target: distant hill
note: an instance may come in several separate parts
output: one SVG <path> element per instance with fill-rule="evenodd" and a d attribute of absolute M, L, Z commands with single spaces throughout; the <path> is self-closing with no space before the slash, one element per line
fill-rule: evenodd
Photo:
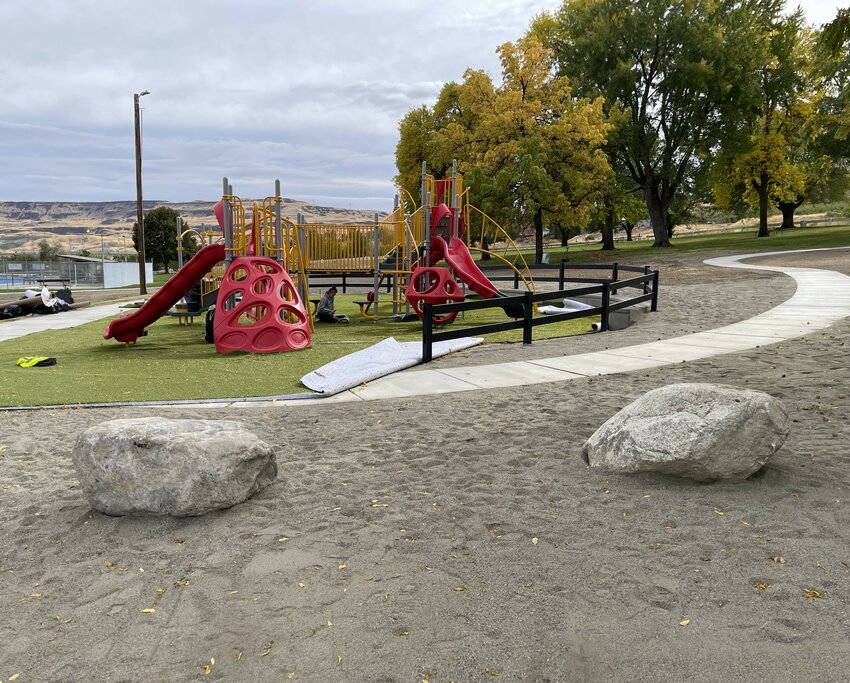
<path fill-rule="evenodd" d="M 84 248 L 99 256 L 102 230 L 106 254 L 132 251 L 132 228 L 136 219 L 136 201 L 104 202 L 4 202 L 0 204 L 0 253 L 37 252 L 40 240 L 46 240 L 59 249 L 60 253 L 76 253 Z M 374 219 L 375 211 L 343 209 L 319 206 L 296 200 L 283 198 L 282 214 L 293 221 L 298 213 L 303 214 L 308 222 L 325 223 L 371 223 Z M 191 227 L 198 228 L 203 225 L 218 226 L 213 211 L 214 202 L 199 201 L 180 203 L 151 201 L 144 201 L 145 212 L 160 206 L 167 206 L 179 212 Z M 252 203 L 243 199 L 247 210 Z M 378 212 L 381 217 L 387 214 Z"/>

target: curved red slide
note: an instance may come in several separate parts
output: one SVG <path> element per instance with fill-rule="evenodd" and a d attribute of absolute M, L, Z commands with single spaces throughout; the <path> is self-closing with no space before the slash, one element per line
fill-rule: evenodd
<path fill-rule="evenodd" d="M 433 236 L 432 243 L 438 250 L 442 251 L 443 257 L 459 278 L 474 291 L 481 296 L 488 299 L 502 294 L 476 265 L 466 244 L 463 240 L 455 237 L 451 239 L 448 245 L 441 236 Z"/>
<path fill-rule="evenodd" d="M 191 289 L 194 284 L 217 263 L 225 259 L 225 247 L 219 243 L 203 247 L 138 310 L 130 314 L 113 320 L 102 334 L 104 339 L 114 338 L 120 342 L 132 342 L 142 335 L 144 329 L 164 314 Z"/>

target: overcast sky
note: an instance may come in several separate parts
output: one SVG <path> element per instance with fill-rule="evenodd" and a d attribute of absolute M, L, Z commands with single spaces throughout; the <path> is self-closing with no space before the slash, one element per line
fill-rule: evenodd
<path fill-rule="evenodd" d="M 135 199 L 132 93 L 150 90 L 142 99 L 145 199 L 179 201 L 216 199 L 221 193 L 221 176 L 228 175 L 236 193 L 250 199 L 273 194 L 273 179 L 282 180 L 282 195 L 330 206 L 386 210 L 392 203 L 397 122 L 411 107 L 432 103 L 444 82 L 461 79 L 466 67 L 482 68 L 498 76 L 497 45 L 520 37 L 535 14 L 560 6 L 555 0 L 433 0 L 427 3 L 410 0 L 150 0 L 138 3 L 91 0 L 0 0 L 0 201 L 105 201 Z M 824 24 L 848 1 L 803 0 L 809 22 Z"/>

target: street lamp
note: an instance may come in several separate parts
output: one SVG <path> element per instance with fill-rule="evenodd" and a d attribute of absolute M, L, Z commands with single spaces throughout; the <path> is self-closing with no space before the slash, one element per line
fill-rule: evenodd
<path fill-rule="evenodd" d="M 134 94 L 135 145 L 136 184 L 137 196 L 138 255 L 140 283 L 140 294 L 147 294 L 146 285 L 145 258 L 142 188 L 141 132 L 139 99 L 143 96 L 150 94 L 146 89 L 140 93 Z"/>

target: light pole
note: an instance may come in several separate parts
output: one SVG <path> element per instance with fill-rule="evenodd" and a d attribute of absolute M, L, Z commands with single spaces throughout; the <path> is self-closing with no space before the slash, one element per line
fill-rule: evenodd
<path fill-rule="evenodd" d="M 134 94 L 135 145 L 136 186 L 137 196 L 137 227 L 138 253 L 140 284 L 140 294 L 147 294 L 146 285 L 145 254 L 143 212 L 142 178 L 141 139 L 140 111 L 139 102 L 140 97 L 150 94 L 146 89 L 140 93 Z"/>

